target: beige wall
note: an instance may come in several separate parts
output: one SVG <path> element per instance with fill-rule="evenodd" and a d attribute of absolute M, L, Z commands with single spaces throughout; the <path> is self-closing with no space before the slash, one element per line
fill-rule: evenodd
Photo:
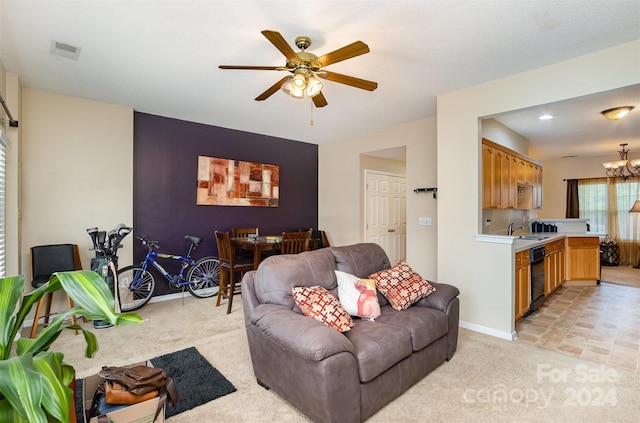
<path fill-rule="evenodd" d="M 505 126 L 499 122 L 492 118 L 488 118 L 481 121 L 482 133 L 482 137 L 520 153 L 529 156 L 529 140 L 520 134 Z"/>
<path fill-rule="evenodd" d="M 407 262 L 426 278 L 434 280 L 436 276 L 436 229 L 438 222 L 436 211 L 437 200 L 430 194 L 417 194 L 412 192 L 414 188 L 427 187 L 436 187 L 436 118 L 428 118 L 325 144 L 319 145 L 319 227 L 327 231 L 333 245 L 347 245 L 362 241 L 362 230 L 361 199 L 363 191 L 360 155 L 368 152 L 396 147 L 406 146 L 407 206 Z M 418 226 L 418 216 L 433 217 L 433 226 Z"/>
<path fill-rule="evenodd" d="M 111 230 L 117 223 L 133 224 L 133 112 L 131 108 L 95 102 L 36 90 L 23 89 L 23 110 L 25 119 L 21 120 L 23 165 L 22 176 L 22 273 L 30 280 L 29 248 L 36 245 L 62 243 L 74 243 L 79 245 L 84 268 L 88 269 L 93 252 L 88 250 L 92 245 L 85 229 L 96 226 L 103 230 Z M 132 237 L 127 237 L 119 253 L 120 265 L 132 264 Z"/>
<path fill-rule="evenodd" d="M 600 157 L 570 158 L 554 160 L 548 160 L 544 162 L 543 181 L 543 208 L 536 211 L 537 217 L 541 219 L 558 218 L 564 218 L 566 210 L 566 183 L 563 179 L 576 179 L 598 177 L 605 177 L 605 170 L 601 163 L 618 159 L 620 158 L 614 150 L 614 154 Z"/>
<path fill-rule="evenodd" d="M 438 163 L 445 163 L 456 156 L 456 166 L 462 173 L 453 178 L 448 168 L 438 167 L 438 233 L 437 244 L 438 282 L 449 282 L 459 287 L 461 292 L 461 326 L 510 339 L 513 334 L 513 245 L 477 241 L 475 235 L 480 232 L 481 216 L 481 154 L 479 118 L 505 112 L 610 90 L 640 83 L 640 40 L 598 52 L 444 95 L 438 96 L 437 147 Z"/>

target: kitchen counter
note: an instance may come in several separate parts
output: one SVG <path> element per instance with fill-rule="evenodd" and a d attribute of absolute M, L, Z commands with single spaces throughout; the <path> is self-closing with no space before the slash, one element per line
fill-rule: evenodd
<path fill-rule="evenodd" d="M 506 244 L 514 244 L 514 252 L 519 252 L 557 240 L 569 237 L 597 237 L 602 238 L 606 237 L 607 233 L 585 232 L 543 232 L 539 233 L 519 232 L 512 236 L 500 235 L 480 234 L 476 235 L 476 240 L 483 242 L 499 243 Z M 544 239 L 533 240 L 518 238 L 523 236 L 548 237 Z"/>
<path fill-rule="evenodd" d="M 519 234 L 514 236 L 515 252 L 518 252 L 538 246 L 560 239 L 568 237 L 595 237 L 604 238 L 607 234 L 602 233 L 588 232 L 565 233 L 549 232 L 547 233 L 541 233 Z M 532 236 L 549 237 L 542 240 L 529 240 L 518 238 L 520 236 Z"/>

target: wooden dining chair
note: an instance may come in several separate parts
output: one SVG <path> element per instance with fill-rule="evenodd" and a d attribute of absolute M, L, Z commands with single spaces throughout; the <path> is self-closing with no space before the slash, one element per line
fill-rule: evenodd
<path fill-rule="evenodd" d="M 251 235 L 256 234 L 254 235 L 259 235 L 259 227 L 245 227 L 241 228 L 239 227 L 237 228 L 232 228 L 231 233 L 233 238 L 247 238 Z M 237 258 L 253 258 L 253 251 L 244 250 L 240 249 L 240 251 L 236 251 L 235 254 Z"/>
<path fill-rule="evenodd" d="M 232 237 L 235 238 L 248 238 L 249 235 L 254 234 L 258 235 L 259 233 L 259 229 L 258 227 L 254 227 L 252 228 L 232 228 Z"/>
<path fill-rule="evenodd" d="M 309 246 L 312 229 L 307 230 L 309 231 L 303 232 L 282 232 L 281 249 L 281 254 L 295 254 L 310 250 L 309 249 Z"/>
<path fill-rule="evenodd" d="M 309 250 L 313 250 L 321 248 L 325 248 L 330 246 L 327 236 L 325 231 L 304 227 L 300 227 L 298 232 L 303 232 L 311 230 L 311 234 L 309 246 Z"/>
<path fill-rule="evenodd" d="M 82 270 L 82 267 L 77 244 L 55 244 L 53 245 L 44 245 L 31 247 L 30 251 L 31 265 L 32 285 L 34 289 L 42 286 L 47 283 L 54 272 Z M 41 317 L 44 318 L 44 326 L 48 325 L 50 316 L 56 313 L 51 313 L 51 307 L 53 299 L 53 292 L 49 292 L 38 301 L 35 312 L 30 337 L 35 338 L 38 328 L 38 323 Z M 67 294 L 66 296 L 69 309 L 74 307 L 73 301 Z M 71 317 L 71 323 L 76 326 L 76 318 L 74 314 Z M 78 331 L 74 329 L 74 333 L 77 335 Z M 44 315 L 42 313 L 44 307 Z"/>
<path fill-rule="evenodd" d="M 321 236 L 322 248 L 330 247 L 330 244 L 327 236 L 326 231 L 323 230 L 319 232 L 321 232 Z"/>
<path fill-rule="evenodd" d="M 219 306 L 222 298 L 228 299 L 227 314 L 231 312 L 233 297 L 236 294 L 240 293 L 239 284 L 236 289 L 236 276 L 239 275 L 240 281 L 245 272 L 253 270 L 253 260 L 236 257 L 230 234 L 227 232 L 221 232 L 215 231 L 218 249 L 220 265 L 220 275 L 219 290 L 216 302 L 216 307 Z"/>

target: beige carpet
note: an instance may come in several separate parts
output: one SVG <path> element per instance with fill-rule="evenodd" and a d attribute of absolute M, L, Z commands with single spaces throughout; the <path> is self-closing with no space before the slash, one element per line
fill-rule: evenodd
<path fill-rule="evenodd" d="M 441 366 L 371 418 L 369 422 L 602 422 L 637 422 L 640 403 L 640 377 L 560 353 L 500 339 L 461 329 L 458 350 L 452 360 Z M 226 305 L 215 308 L 213 300 L 199 300 L 186 296 L 183 303 L 181 299 L 148 304 L 139 311 L 145 322 L 136 326 L 94 330 L 99 339 L 100 350 L 94 359 L 85 359 L 83 338 L 65 330 L 52 349 L 64 352 L 66 361 L 75 366 L 79 378 L 95 373 L 103 365 L 121 365 L 144 360 L 162 354 L 193 346 L 236 387 L 238 391 L 171 418 L 168 423 L 198 422 L 307 422 L 306 418 L 272 392 L 257 385 L 254 378 L 243 323 L 243 314 L 239 296 L 230 315 L 225 315 Z"/>
<path fill-rule="evenodd" d="M 626 266 L 602 266 L 601 271 L 601 280 L 612 283 L 630 286 L 639 287 L 640 289 L 640 269 Z"/>

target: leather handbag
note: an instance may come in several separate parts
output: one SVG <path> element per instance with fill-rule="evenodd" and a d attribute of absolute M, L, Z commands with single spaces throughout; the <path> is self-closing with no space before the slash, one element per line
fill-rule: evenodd
<path fill-rule="evenodd" d="M 158 416 L 165 404 L 174 406 L 178 403 L 179 395 L 172 378 L 167 376 L 162 369 L 139 365 L 131 367 L 104 367 L 97 374 L 106 381 L 98 387 L 94 396 L 88 416 L 88 420 L 96 415 L 99 423 L 110 423 L 105 413 L 110 412 L 104 407 L 115 407 L 111 404 L 133 404 L 157 397 L 159 401 L 154 420 Z"/>
<path fill-rule="evenodd" d="M 134 404 L 154 398 L 158 396 L 158 390 L 155 390 L 139 395 L 134 394 L 120 383 L 113 381 L 105 381 L 105 402 L 108 404 Z"/>
<path fill-rule="evenodd" d="M 107 381 L 116 382 L 134 395 L 143 395 L 157 390 L 165 385 L 166 379 L 166 373 L 161 369 L 141 365 L 130 367 L 110 367 L 104 366 L 98 373 L 99 376 Z"/>

